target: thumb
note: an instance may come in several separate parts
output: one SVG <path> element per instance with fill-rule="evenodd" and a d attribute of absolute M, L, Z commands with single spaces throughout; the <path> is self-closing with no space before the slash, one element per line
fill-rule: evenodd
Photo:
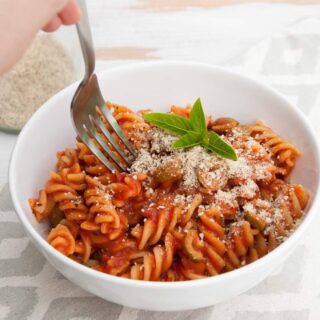
<path fill-rule="evenodd" d="M 54 16 L 50 21 L 51 22 L 47 23 L 43 30 L 49 32 L 55 31 L 57 29 L 62 25 L 71 25 L 77 23 L 79 20 L 81 15 L 80 10 L 77 4 L 76 0 L 70 0 L 63 8 L 59 13 L 59 14 Z"/>
<path fill-rule="evenodd" d="M 37 24 L 37 30 L 38 30 L 44 27 L 49 21 L 66 7 L 67 7 L 71 0 L 32 0 L 30 1 L 26 0 L 20 1 L 22 0 L 19 1 L 24 2 L 32 3 L 32 6 L 36 11 L 33 12 L 33 18 L 35 19 L 35 24 Z M 34 13 L 38 13 L 35 15 Z"/>

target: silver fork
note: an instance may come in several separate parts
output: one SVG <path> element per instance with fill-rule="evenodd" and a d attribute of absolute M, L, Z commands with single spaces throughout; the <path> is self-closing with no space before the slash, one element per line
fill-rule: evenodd
<path fill-rule="evenodd" d="M 71 103 L 71 114 L 76 131 L 81 140 L 102 163 L 110 170 L 114 172 L 119 170 L 126 171 L 132 162 L 132 157 L 127 156 L 131 154 L 134 159 L 138 155 L 113 116 L 111 111 L 107 107 L 101 92 L 95 72 L 95 58 L 94 49 L 87 10 L 85 0 L 77 0 L 82 12 L 81 20 L 76 26 L 79 39 L 85 64 L 85 75 L 76 92 Z M 126 148 L 129 153 L 125 151 L 113 137 L 104 124 L 96 110 L 99 110 L 110 125 L 117 136 Z M 113 151 L 105 142 L 101 135 L 103 135 L 114 149 Z M 125 164 L 117 158 L 116 151 L 120 156 L 124 160 Z M 116 166 L 104 155 L 106 154 L 112 159 Z M 96 144 L 102 148 L 104 152 L 99 149 Z"/>

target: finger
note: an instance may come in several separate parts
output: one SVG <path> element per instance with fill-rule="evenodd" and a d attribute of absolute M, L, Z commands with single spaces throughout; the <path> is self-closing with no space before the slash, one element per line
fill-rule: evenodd
<path fill-rule="evenodd" d="M 39 30 L 44 27 L 45 30 L 52 31 L 58 28 L 62 22 L 60 18 L 56 19 L 49 23 L 70 1 L 71 0 L 0 0 L 0 31 L 0 73 L 5 71 L 21 58 L 28 47 Z"/>
<path fill-rule="evenodd" d="M 52 18 L 50 22 L 46 24 L 46 25 L 43 29 L 43 31 L 49 32 L 53 32 L 57 30 L 62 24 L 62 22 L 59 16 L 57 14 L 56 16 Z"/>
<path fill-rule="evenodd" d="M 71 0 L 64 8 L 59 14 L 59 16 L 61 20 L 64 25 L 70 25 L 74 24 L 78 22 L 80 18 L 80 10 L 75 0 Z"/>

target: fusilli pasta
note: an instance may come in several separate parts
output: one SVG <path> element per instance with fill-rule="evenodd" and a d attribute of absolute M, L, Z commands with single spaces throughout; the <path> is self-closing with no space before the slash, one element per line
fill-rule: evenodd
<path fill-rule="evenodd" d="M 231 271 L 261 258 L 280 244 L 295 228 L 308 204 L 309 194 L 302 185 L 289 183 L 289 175 L 301 153 L 297 148 L 280 137 L 259 120 L 254 125 L 243 125 L 231 118 L 214 119 L 210 116 L 206 119 L 208 129 L 216 132 L 237 151 L 238 161 L 226 160 L 209 153 L 199 146 L 183 151 L 173 151 L 170 146 L 176 137 L 151 126 L 143 120 L 142 112 L 135 113 L 123 106 L 107 103 L 107 107 L 112 111 L 116 119 L 139 153 L 130 171 L 125 173 L 111 172 L 92 154 L 85 144 L 78 140 L 75 147 L 57 153 L 57 172 L 49 171 L 50 178 L 37 197 L 28 200 L 38 222 L 48 219 L 51 225 L 47 241 L 58 251 L 76 261 L 96 270 L 129 279 L 159 281 L 178 281 L 199 279 Z M 191 107 L 172 106 L 171 112 L 186 118 L 190 115 Z M 101 114 L 101 120 L 112 133 L 111 128 Z"/>

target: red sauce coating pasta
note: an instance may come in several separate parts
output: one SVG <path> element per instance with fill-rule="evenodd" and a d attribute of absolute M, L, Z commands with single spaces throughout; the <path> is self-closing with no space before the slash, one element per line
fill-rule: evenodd
<path fill-rule="evenodd" d="M 140 112 L 135 113 L 126 107 L 107 103 L 118 122 L 139 153 L 129 173 L 113 173 L 107 170 L 82 142 L 78 142 L 75 147 L 57 153 L 57 170 L 50 172 L 50 178 L 37 197 L 28 200 L 38 222 L 48 219 L 52 226 L 48 235 L 48 242 L 58 251 L 76 261 L 99 271 L 126 278 L 149 281 L 178 281 L 199 279 L 220 274 L 241 267 L 262 257 L 279 245 L 295 228 L 301 218 L 309 200 L 309 194 L 302 185 L 289 183 L 289 174 L 293 169 L 300 154 L 297 148 L 280 137 L 270 128 L 258 120 L 255 124 L 242 125 L 234 119 L 206 117 L 208 130 L 214 130 L 237 151 L 238 159 L 236 163 L 208 153 L 199 146 L 185 151 L 176 152 L 169 148 L 175 137 L 151 126 L 144 121 Z M 190 105 L 186 108 L 173 106 L 170 111 L 188 119 L 191 109 Z M 107 122 L 102 118 L 106 126 L 111 130 Z"/>

